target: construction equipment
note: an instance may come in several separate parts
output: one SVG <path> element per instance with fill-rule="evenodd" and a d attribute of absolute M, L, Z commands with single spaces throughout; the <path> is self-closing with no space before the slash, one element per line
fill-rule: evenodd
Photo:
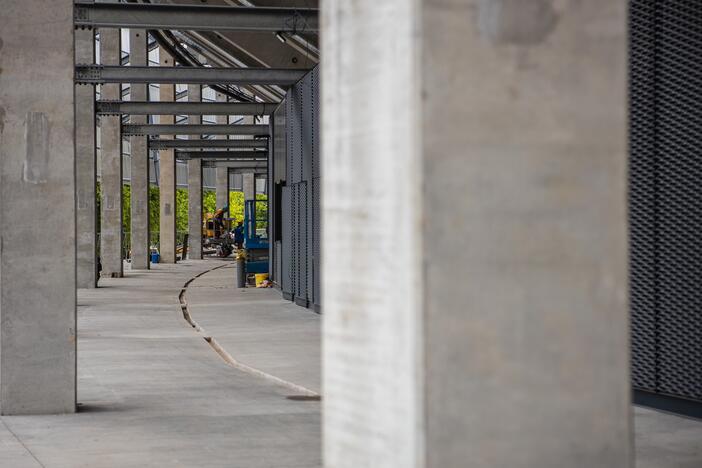
<path fill-rule="evenodd" d="M 245 268 L 246 274 L 268 273 L 269 253 L 268 224 L 267 200 L 245 200 L 244 221 L 244 236 Z M 257 206 L 262 206 L 266 208 L 257 210 Z"/>
<path fill-rule="evenodd" d="M 230 230 L 232 218 L 228 218 L 224 216 L 228 211 L 230 207 L 226 206 L 217 210 L 214 214 L 210 213 L 205 214 L 203 218 L 203 243 L 205 247 L 215 247 L 219 257 L 228 257 L 234 250 L 234 237 Z"/>

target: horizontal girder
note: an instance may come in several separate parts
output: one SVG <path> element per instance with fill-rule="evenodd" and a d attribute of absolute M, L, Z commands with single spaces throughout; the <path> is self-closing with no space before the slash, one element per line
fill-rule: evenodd
<path fill-rule="evenodd" d="M 149 148 L 154 150 L 165 149 L 189 149 L 208 148 L 215 149 L 234 148 L 241 149 L 245 148 L 268 149 L 268 139 L 215 139 L 171 139 L 165 140 L 157 139 L 153 139 L 149 141 Z"/>
<path fill-rule="evenodd" d="M 267 161 L 268 153 L 267 151 L 175 151 L 175 158 L 184 160 L 189 159 L 229 159 L 246 160 Z"/>
<path fill-rule="evenodd" d="M 265 136 L 269 135 L 269 125 L 219 124 L 126 124 L 122 126 L 122 135 L 126 136 L 147 135 L 200 135 L 204 134 L 213 135 L 242 135 Z"/>
<path fill-rule="evenodd" d="M 227 167 L 227 168 L 253 172 L 253 170 L 267 172 L 267 162 L 263 161 L 213 161 L 203 160 L 203 166 L 208 167 Z"/>
<path fill-rule="evenodd" d="M 193 84 L 214 85 L 218 84 L 243 85 L 266 85 L 291 86 L 301 79 L 308 71 L 304 69 L 242 68 L 220 68 L 183 66 L 171 67 L 102 65 L 90 64 L 78 64 L 75 68 L 75 82 L 79 84 L 128 83 Z"/>
<path fill-rule="evenodd" d="M 109 28 L 126 28 L 172 30 L 217 31 L 284 32 L 293 34 L 319 31 L 318 10 L 311 8 L 288 8 L 188 5 L 130 3 L 79 1 L 74 3 L 74 26 Z"/>
<path fill-rule="evenodd" d="M 136 115 L 233 115 L 237 116 L 250 115 L 269 115 L 278 107 L 277 103 L 216 102 L 154 102 L 132 101 L 96 101 L 96 115 L 117 115 L 121 114 Z"/>

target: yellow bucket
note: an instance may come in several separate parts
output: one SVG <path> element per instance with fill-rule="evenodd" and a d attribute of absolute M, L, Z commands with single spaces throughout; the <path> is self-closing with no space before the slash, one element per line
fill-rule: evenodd
<path fill-rule="evenodd" d="M 263 282 L 269 279 L 269 274 L 267 273 L 262 273 L 260 274 L 255 274 L 255 286 L 258 288 L 262 287 Z"/>

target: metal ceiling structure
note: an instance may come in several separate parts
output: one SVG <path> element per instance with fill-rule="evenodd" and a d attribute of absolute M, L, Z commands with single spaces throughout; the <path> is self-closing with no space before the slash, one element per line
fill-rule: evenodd
<path fill-rule="evenodd" d="M 196 84 L 207 85 L 236 102 L 186 102 L 96 101 L 95 115 L 211 115 L 262 116 L 271 115 L 285 95 L 286 89 L 300 80 L 319 60 L 318 40 L 319 18 L 317 0 L 212 0 L 136 0 L 95 2 L 83 0 L 75 2 L 74 23 L 77 28 L 129 28 L 146 29 L 160 47 L 175 59 L 175 67 L 109 66 L 94 64 L 77 64 L 75 78 L 78 84 L 126 83 L 133 84 Z M 199 149 L 209 149 L 194 156 L 206 163 L 208 159 L 236 158 L 240 150 L 227 155 L 227 149 L 261 149 L 255 156 L 264 157 L 268 146 L 267 139 L 230 140 L 226 139 L 201 139 L 199 135 L 242 135 L 268 138 L 270 130 L 267 125 L 218 124 L 200 125 L 127 124 L 121 126 L 123 136 L 150 135 L 149 150 L 181 149 L 179 159 L 188 159 Z M 198 140 L 158 139 L 158 135 L 198 135 Z"/>
<path fill-rule="evenodd" d="M 157 3 L 128 3 L 75 1 L 74 14 L 74 25 L 83 27 L 156 29 L 175 29 L 205 31 L 236 31 L 297 33 L 299 31 L 318 32 L 318 10 L 311 8 L 290 8 L 198 5 L 177 5 Z"/>

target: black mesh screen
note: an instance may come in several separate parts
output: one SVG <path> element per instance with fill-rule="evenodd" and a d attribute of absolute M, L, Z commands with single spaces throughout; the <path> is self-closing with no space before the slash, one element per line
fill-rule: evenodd
<path fill-rule="evenodd" d="M 631 285 L 633 367 L 633 383 L 636 388 L 682 397 L 702 400 L 702 193 L 699 188 L 702 181 L 702 0 L 631 0 L 631 148 L 630 177 Z"/>

